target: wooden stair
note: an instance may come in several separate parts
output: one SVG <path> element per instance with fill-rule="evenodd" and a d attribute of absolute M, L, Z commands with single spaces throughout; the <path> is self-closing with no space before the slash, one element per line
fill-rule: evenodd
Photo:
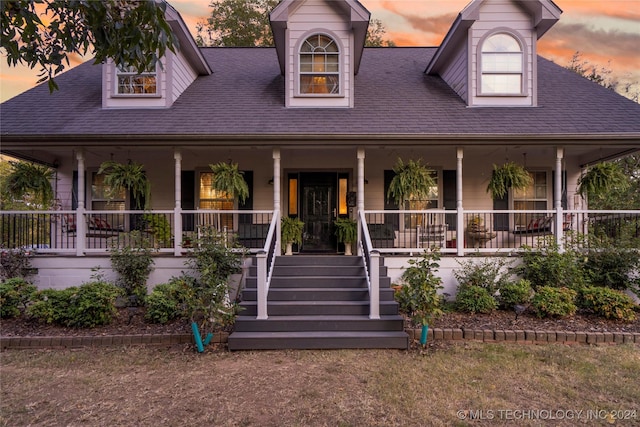
<path fill-rule="evenodd" d="M 380 319 L 369 319 L 369 299 L 365 271 L 362 258 L 354 256 L 301 255 L 301 256 L 277 256 L 268 297 L 268 320 L 257 320 L 257 284 L 255 258 L 242 292 L 241 313 L 236 319 L 234 332 L 229 336 L 228 345 L 230 350 L 289 349 L 408 348 L 409 340 L 403 329 L 403 319 L 398 313 L 398 306 L 393 297 L 393 291 L 390 287 L 390 280 L 386 275 L 386 267 L 381 266 L 380 291 Z"/>

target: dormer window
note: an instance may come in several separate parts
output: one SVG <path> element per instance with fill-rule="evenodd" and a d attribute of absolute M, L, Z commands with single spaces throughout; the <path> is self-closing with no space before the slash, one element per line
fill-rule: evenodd
<path fill-rule="evenodd" d="M 300 48 L 299 74 L 299 92 L 303 95 L 336 95 L 340 94 L 340 50 L 335 40 L 326 35 L 316 34 L 306 39 L 302 44 Z"/>
<path fill-rule="evenodd" d="M 523 50 L 521 44 L 514 36 L 504 33 L 498 33 L 487 37 L 482 44 L 481 53 L 481 80 L 480 89 L 481 95 L 523 95 L 524 68 L 523 59 Z"/>
<path fill-rule="evenodd" d="M 116 94 L 121 95 L 155 95 L 158 93 L 157 76 L 156 68 L 154 65 L 153 70 L 149 70 L 141 72 L 136 71 L 133 67 L 116 67 Z"/>

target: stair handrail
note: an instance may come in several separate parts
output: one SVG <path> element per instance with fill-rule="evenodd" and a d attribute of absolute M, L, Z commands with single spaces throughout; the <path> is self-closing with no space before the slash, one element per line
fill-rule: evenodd
<path fill-rule="evenodd" d="M 277 230 L 280 219 L 279 211 L 275 209 L 266 238 L 264 247 L 256 254 L 257 266 L 257 319 L 268 319 L 267 300 L 276 254 L 276 248 L 278 247 L 279 235 Z"/>
<path fill-rule="evenodd" d="M 380 251 L 373 249 L 372 243 L 365 216 L 363 210 L 359 211 L 360 235 L 361 237 L 359 241 L 360 249 L 365 267 L 365 272 L 368 286 L 370 302 L 370 310 L 369 319 L 380 319 L 380 298 L 379 294 L 380 270 Z"/>

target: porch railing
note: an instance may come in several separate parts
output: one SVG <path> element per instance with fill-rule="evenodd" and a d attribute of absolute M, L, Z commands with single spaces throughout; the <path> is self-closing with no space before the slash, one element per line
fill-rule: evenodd
<path fill-rule="evenodd" d="M 567 244 L 585 248 L 606 243 L 621 246 L 640 247 L 640 210 L 405 210 L 367 210 L 360 217 L 361 223 L 366 225 L 371 245 L 366 251 L 375 250 L 382 254 L 388 253 L 407 254 L 421 252 L 426 248 L 438 247 L 443 254 L 493 253 L 521 252 L 523 246 L 535 247 L 550 240 L 561 246 Z M 74 254 L 105 253 L 112 247 L 127 245 L 131 230 L 137 232 L 160 252 L 180 255 L 189 249 L 203 227 L 214 227 L 231 242 L 237 243 L 254 253 L 264 251 L 269 231 L 273 228 L 274 211 L 153 210 L 147 211 L 85 211 L 81 209 L 60 211 L 0 211 L 0 246 L 4 248 L 19 248 L 40 253 Z M 279 244 L 279 233 L 273 238 Z"/>
<path fill-rule="evenodd" d="M 279 221 L 279 211 L 276 211 L 273 215 L 265 241 L 264 247 L 256 254 L 257 270 L 257 319 L 268 319 L 268 306 L 267 302 L 271 279 L 276 256 L 278 254 L 280 246 L 280 234 L 278 229 Z"/>
<path fill-rule="evenodd" d="M 361 211 L 359 214 L 359 228 L 358 232 L 360 236 L 359 240 L 360 244 L 359 251 L 364 260 L 367 279 L 370 302 L 370 319 L 380 319 L 380 298 L 379 294 L 380 284 L 380 252 L 373 248 L 364 213 Z"/>
<path fill-rule="evenodd" d="M 0 211 L 0 247 L 11 249 L 22 249 L 42 254 L 74 254 L 79 255 L 105 253 L 112 247 L 120 247 L 128 245 L 132 236 L 132 232 L 137 234 L 160 253 L 172 253 L 179 255 L 188 250 L 202 233 L 204 227 L 212 227 L 225 236 L 230 245 L 236 243 L 255 253 L 263 249 L 273 216 L 273 211 L 231 211 L 193 210 L 103 211 L 77 209 L 79 210 L 39 211 Z"/>
<path fill-rule="evenodd" d="M 562 210 L 408 210 L 364 211 L 364 219 L 371 238 L 372 248 L 384 253 L 409 254 L 435 247 L 445 254 L 516 252 L 522 251 L 525 246 L 534 248 L 551 240 L 562 248 L 568 244 L 578 248 L 586 248 L 604 244 L 640 248 L 640 210 L 615 211 L 591 210 Z"/>

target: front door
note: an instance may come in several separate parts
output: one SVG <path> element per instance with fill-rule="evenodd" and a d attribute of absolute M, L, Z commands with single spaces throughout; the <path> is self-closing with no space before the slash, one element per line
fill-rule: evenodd
<path fill-rule="evenodd" d="M 334 232 L 334 221 L 336 217 L 337 195 L 337 173 L 313 172 L 313 173 L 300 173 L 301 189 L 301 203 L 302 207 L 301 218 L 304 223 L 303 241 L 301 251 L 306 252 L 337 252 L 337 242 Z"/>

